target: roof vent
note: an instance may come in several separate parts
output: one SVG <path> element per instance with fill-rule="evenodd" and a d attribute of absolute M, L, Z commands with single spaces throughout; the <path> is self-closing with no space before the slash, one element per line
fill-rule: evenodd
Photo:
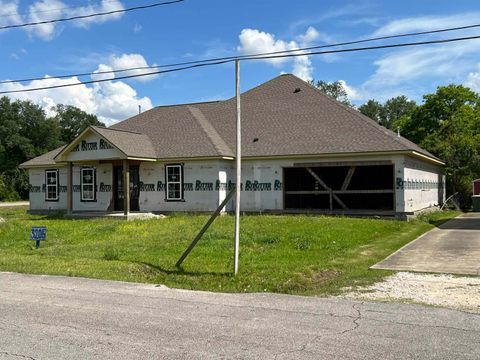
<path fill-rule="evenodd" d="M 258 138 L 254 138 L 252 142 L 254 142 L 252 143 L 258 142 L 259 139 Z"/>
<path fill-rule="evenodd" d="M 301 91 L 301 90 L 302 89 L 297 87 L 294 91 L 294 93 L 297 93 Z"/>

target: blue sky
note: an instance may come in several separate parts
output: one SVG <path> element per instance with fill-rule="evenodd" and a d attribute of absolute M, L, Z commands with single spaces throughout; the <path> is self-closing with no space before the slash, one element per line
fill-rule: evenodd
<path fill-rule="evenodd" d="M 32 83 L 0 84 L 0 90 L 21 89 L 33 86 L 77 82 L 77 78 L 58 80 L 55 75 L 158 64 L 248 53 L 281 50 L 375 36 L 465 25 L 480 22 L 480 7 L 478 1 L 332 1 L 304 0 L 300 1 L 258 0 L 188 0 L 180 4 L 83 21 L 0 31 L 0 80 L 48 76 L 48 80 Z M 381 101 L 402 93 L 419 102 L 423 94 L 434 91 L 437 86 L 460 82 L 480 91 L 480 39 L 468 42 L 403 49 L 296 58 L 298 59 L 242 62 L 242 90 L 246 90 L 283 73 L 293 73 L 305 79 L 342 80 L 348 89 L 351 100 L 358 105 L 373 97 Z M 134 80 L 115 80 L 96 85 L 91 85 L 11 95 L 16 98 L 29 99 L 42 105 L 50 115 L 52 106 L 59 103 L 71 104 L 96 114 L 108 124 L 136 114 L 139 103 L 145 111 L 152 106 L 229 98 L 234 95 L 234 70 L 233 63 Z M 50 0 L 33 1 L 21 0 L 0 0 L 0 26 L 29 21 L 42 20 L 151 3 L 155 0 L 76 0 L 72 1 Z M 423 37 L 416 40 L 480 34 L 480 29 Z"/>

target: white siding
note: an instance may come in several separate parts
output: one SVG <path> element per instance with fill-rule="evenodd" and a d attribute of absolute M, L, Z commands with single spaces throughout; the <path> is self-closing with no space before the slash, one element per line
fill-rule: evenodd
<path fill-rule="evenodd" d="M 49 168 L 30 169 L 29 173 L 30 195 L 29 193 L 30 203 L 30 208 L 33 210 L 49 210 L 47 211 L 64 210 L 67 206 L 67 195 L 65 186 L 67 182 L 67 172 L 66 168 L 52 167 L 47 167 Z M 59 171 L 59 201 L 46 201 L 45 196 L 45 170 L 58 169 Z"/>
<path fill-rule="evenodd" d="M 104 164 L 95 164 L 79 166 L 73 166 L 73 184 L 74 188 L 73 195 L 73 211 L 102 211 L 113 210 L 112 197 L 112 191 L 104 191 L 106 185 L 112 185 L 113 181 L 113 168 L 111 164 L 106 163 Z M 89 202 L 81 201 L 80 182 L 80 170 L 83 166 L 88 167 L 94 167 L 96 170 L 96 201 Z"/>
<path fill-rule="evenodd" d="M 140 192 L 139 206 L 141 211 L 213 211 L 218 207 L 220 199 L 220 191 L 216 189 L 216 183 L 219 178 L 220 165 L 220 161 L 216 160 L 210 161 L 192 161 L 183 163 L 184 179 L 184 201 L 166 201 L 166 194 L 162 185 L 165 186 L 165 165 L 171 163 L 149 163 L 145 162 L 140 164 L 140 180 L 144 185 L 144 191 Z M 154 191 L 146 191 L 146 189 L 152 189 L 152 183 L 154 186 Z"/>
<path fill-rule="evenodd" d="M 405 205 L 405 212 L 411 212 L 416 211 L 440 204 L 445 200 L 445 177 L 441 168 L 410 157 L 405 157 L 404 162 L 404 172 L 403 182 Z"/>
<path fill-rule="evenodd" d="M 371 161 L 390 161 L 395 167 L 395 208 L 398 213 L 416 211 L 442 202 L 445 194 L 442 168 L 410 157 L 401 155 L 383 156 L 362 156 L 319 158 L 250 160 L 244 160 L 242 166 L 242 211 L 282 210 L 284 206 L 283 201 L 283 168 L 300 163 Z M 184 180 L 184 201 L 165 201 L 165 166 L 168 162 L 141 162 L 140 167 L 140 178 L 141 186 L 139 205 L 141 211 L 214 211 L 235 183 L 235 162 L 230 160 L 211 160 L 207 161 L 187 161 L 183 162 Z M 80 202 L 80 166 L 76 165 L 73 169 L 73 211 L 102 211 L 113 210 L 113 165 L 106 163 L 92 163 L 97 170 L 97 202 Z M 30 195 L 32 210 L 66 209 L 66 191 L 61 191 L 59 202 L 46 202 L 44 192 L 32 191 Z M 34 189 L 42 189 L 45 182 L 44 169 L 30 169 L 30 182 Z M 60 185 L 66 186 L 66 168 L 60 168 Z M 226 211 L 233 211 L 234 205 L 232 200 L 226 207 Z M 415 189 L 410 185 L 416 180 Z"/>

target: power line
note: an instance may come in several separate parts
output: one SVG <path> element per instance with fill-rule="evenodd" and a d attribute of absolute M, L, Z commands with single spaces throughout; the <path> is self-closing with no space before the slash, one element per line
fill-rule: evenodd
<path fill-rule="evenodd" d="M 242 60 L 257 60 L 292 57 L 316 55 L 351 52 L 374 50 L 415 46 L 446 43 L 471 40 L 480 39 L 480 35 L 473 36 L 416 42 L 390 44 L 367 47 L 342 49 L 304 53 L 296 53 L 260 56 L 242 57 Z M 224 59 L 226 60 L 197 64 L 165 70 L 160 70 L 141 74 L 127 75 L 115 78 L 117 80 L 141 77 L 173 72 L 194 68 L 223 64 L 235 61 L 235 59 Z M 82 85 L 104 82 L 114 80 L 112 79 L 100 79 L 94 80 L 80 82 L 33 88 L 7 91 L 1 91 L 0 94 L 5 94 L 36 91 L 75 86 Z"/>
<path fill-rule="evenodd" d="M 433 34 L 447 32 L 476 28 L 480 27 L 480 24 L 472 24 L 469 25 L 431 30 L 427 31 L 407 33 L 391 35 L 369 38 L 323 45 L 319 45 L 287 50 L 252 54 L 213 58 L 159 65 L 145 66 L 104 71 L 59 75 L 52 75 L 51 77 L 60 79 L 65 78 L 107 74 L 113 74 L 132 71 L 158 69 L 204 63 L 215 61 L 232 60 L 240 59 L 240 60 L 252 57 L 273 55 L 276 54 L 281 54 L 296 53 L 300 51 L 308 51 L 318 49 L 327 48 L 371 42 L 398 38 L 416 36 Z M 0 84 L 22 82 L 27 82 L 46 79 L 43 77 L 35 77 L 31 78 L 28 78 L 12 80 L 6 80 L 0 81 Z"/>
<path fill-rule="evenodd" d="M 84 5 L 69 6 L 67 7 L 50 9 L 46 10 L 33 11 L 25 12 L 22 13 L 16 12 L 4 14 L 1 15 L 0 18 L 18 16 L 22 16 L 36 14 L 48 13 L 53 12 L 66 10 L 73 9 L 77 9 L 84 8 L 93 4 L 89 4 L 85 3 Z M 119 2 L 119 0 L 102 0 L 101 3 L 104 3 Z"/>
<path fill-rule="evenodd" d="M 131 75 L 127 75 L 117 78 L 117 80 L 147 76 L 155 75 L 159 74 L 179 71 L 193 68 L 213 65 L 217 65 L 227 63 L 233 60 L 224 60 L 226 61 L 221 61 L 204 64 L 199 64 L 182 67 L 171 69 L 158 71 L 147 73 Z M 43 90 L 59 88 L 90 84 L 103 82 L 112 81 L 112 79 L 99 79 L 97 80 L 93 80 L 80 82 L 76 83 L 72 83 L 57 85 L 48 86 L 35 88 L 20 90 L 4 91 L 0 92 L 0 94 L 16 93 L 21 92 L 27 92 Z M 43 79 L 48 79 L 47 77 Z"/>
<path fill-rule="evenodd" d="M 19 28 L 46 24 L 76 20 L 89 18 L 127 12 L 152 8 L 160 6 L 173 4 L 178 3 L 185 1 L 186 0 L 172 0 L 170 1 L 150 4 L 148 5 L 137 6 L 128 8 L 109 11 L 89 14 L 85 15 L 72 16 L 70 17 L 51 20 L 42 21 L 26 23 L 9 25 L 0 27 L 0 30 L 4 30 L 14 28 Z"/>

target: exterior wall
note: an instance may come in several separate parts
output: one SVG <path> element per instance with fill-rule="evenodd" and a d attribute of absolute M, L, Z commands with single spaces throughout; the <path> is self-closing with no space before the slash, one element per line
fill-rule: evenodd
<path fill-rule="evenodd" d="M 72 170 L 73 180 L 73 211 L 102 211 L 113 210 L 112 183 L 113 185 L 113 168 L 112 164 L 106 163 L 98 164 L 84 165 L 94 167 L 96 170 L 96 201 L 81 201 L 80 182 L 80 169 L 84 166 L 80 165 L 74 166 Z M 65 210 L 66 208 L 66 202 L 65 204 Z"/>
<path fill-rule="evenodd" d="M 67 167 L 49 167 L 47 168 L 41 168 L 29 169 L 30 194 L 29 195 L 31 210 L 48 210 L 50 211 L 67 209 Z M 96 179 L 97 189 L 95 202 L 87 202 L 81 201 L 80 190 L 80 168 L 83 166 L 74 166 L 72 170 L 73 176 L 73 211 L 105 211 L 109 210 L 112 202 L 112 193 L 111 188 L 113 176 L 112 168 L 112 164 L 93 164 L 87 166 L 92 166 L 96 168 Z M 59 169 L 59 201 L 45 201 L 45 170 Z"/>
<path fill-rule="evenodd" d="M 167 201 L 165 190 L 165 165 L 170 164 L 162 162 L 153 163 L 143 162 L 140 166 L 140 179 L 141 185 L 139 203 L 140 211 L 214 211 L 223 200 L 225 196 L 225 191 L 221 191 L 217 186 L 217 182 L 221 168 L 221 161 L 217 160 L 209 161 L 193 161 L 185 162 L 183 167 L 184 175 L 184 201 Z"/>
<path fill-rule="evenodd" d="M 441 204 L 445 201 L 445 176 L 442 167 L 430 164 L 405 155 L 403 162 L 403 170 L 402 168 L 403 178 L 400 174 L 397 179 L 397 188 L 403 192 L 405 212 L 414 212 L 423 209 Z"/>
<path fill-rule="evenodd" d="M 363 157 L 355 156 L 348 157 L 322 158 L 277 159 L 267 160 L 246 160 L 242 162 L 242 196 L 241 211 L 248 211 L 280 210 L 284 210 L 283 195 L 283 167 L 293 167 L 295 164 L 304 163 L 352 162 L 357 161 L 383 161 L 387 160 L 392 162 L 396 169 L 402 166 L 403 156 L 396 155 L 394 156 L 367 156 Z M 235 182 L 235 165 L 232 160 L 229 164 L 224 164 L 227 171 L 227 177 L 231 182 Z M 403 212 L 403 192 L 399 189 L 400 191 L 396 190 L 396 212 Z M 234 207 L 233 200 L 227 208 L 230 212 Z"/>
<path fill-rule="evenodd" d="M 67 169 L 64 167 L 48 167 L 46 168 L 37 168 L 29 169 L 29 177 L 30 191 L 29 195 L 30 203 L 30 209 L 35 210 L 50 211 L 63 210 L 67 208 L 67 194 L 66 190 L 67 178 Z M 59 169 L 59 201 L 46 201 L 45 198 L 45 170 L 52 170 Z"/>
<path fill-rule="evenodd" d="M 408 156 L 393 155 L 391 156 L 376 156 L 321 158 L 248 160 L 244 160 L 242 166 L 242 211 L 283 210 L 283 168 L 306 163 L 369 161 L 391 161 L 395 168 L 395 209 L 396 213 L 412 212 L 444 202 L 445 195 L 445 182 L 442 168 Z M 184 161 L 184 201 L 167 201 L 165 193 L 165 165 L 170 164 L 163 162 L 141 162 L 140 167 L 140 187 L 139 206 L 141 211 L 214 211 L 223 200 L 228 192 L 235 184 L 235 162 L 231 160 Z M 113 210 L 113 164 L 95 162 L 91 164 L 97 168 L 97 202 L 81 202 L 80 197 L 80 165 L 75 165 L 73 169 L 73 211 L 102 211 Z M 60 171 L 60 199 L 56 202 L 46 202 L 44 190 L 45 178 L 45 169 L 30 169 L 30 178 L 31 190 L 30 197 L 32 210 L 45 210 L 66 209 L 66 189 L 67 169 L 62 167 Z M 231 212 L 234 208 L 234 199 L 224 209 Z"/>

